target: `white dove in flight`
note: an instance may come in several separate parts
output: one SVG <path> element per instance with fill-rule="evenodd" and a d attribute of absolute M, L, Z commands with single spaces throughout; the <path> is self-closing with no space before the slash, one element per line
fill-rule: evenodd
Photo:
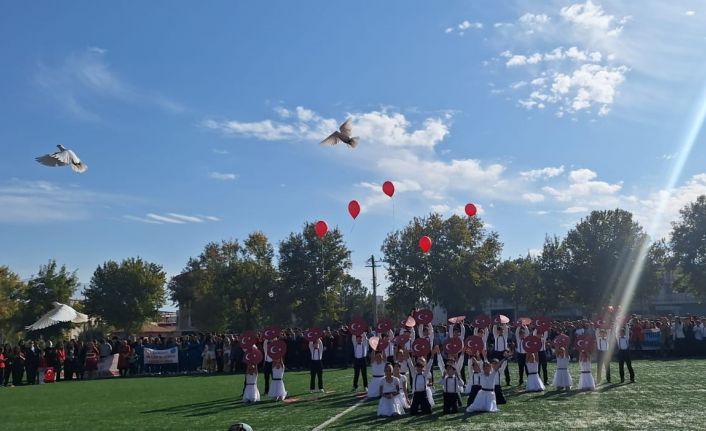
<path fill-rule="evenodd" d="M 359 137 L 352 137 L 351 118 L 348 118 L 344 123 L 340 125 L 339 130 L 334 132 L 322 141 L 321 142 L 322 145 L 335 145 L 340 142 L 343 142 L 349 146 L 349 147 L 354 148 L 358 145 L 359 141 Z"/>
<path fill-rule="evenodd" d="M 44 165 L 53 167 L 70 165 L 72 170 L 79 173 L 85 172 L 88 168 L 86 164 L 82 162 L 76 154 L 71 150 L 66 148 L 61 145 L 57 145 L 59 151 L 51 154 L 47 154 L 36 158 L 36 161 Z"/>

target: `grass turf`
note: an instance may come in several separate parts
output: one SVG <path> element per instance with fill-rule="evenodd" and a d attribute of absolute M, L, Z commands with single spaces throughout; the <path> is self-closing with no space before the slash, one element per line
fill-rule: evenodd
<path fill-rule="evenodd" d="M 324 374 L 326 394 L 308 394 L 308 372 L 288 372 L 284 378 L 291 397 L 299 400 L 288 404 L 277 403 L 266 399 L 254 405 L 240 403 L 243 375 L 159 377 L 71 382 L 0 389 L 0 430 L 63 430 L 71 425 L 103 430 L 226 430 L 230 424 L 240 421 L 250 424 L 254 430 L 310 430 L 358 402 L 355 394 L 350 392 L 353 368 L 344 370 L 326 370 Z M 325 428 L 333 430 L 383 430 L 408 429 L 461 430 L 468 429 L 519 430 L 540 429 L 544 431 L 581 429 L 606 430 L 706 430 L 706 415 L 701 411 L 706 393 L 706 360 L 682 360 L 677 361 L 634 361 L 637 383 L 620 385 L 616 363 L 612 363 L 613 385 L 601 384 L 597 391 L 589 393 L 549 391 L 537 394 L 522 393 L 515 387 L 504 387 L 508 404 L 501 406 L 499 413 L 441 415 L 441 397 L 437 390 L 435 413 L 429 416 L 384 419 L 376 417 L 377 401 L 366 401 Z M 579 368 L 573 363 L 570 371 L 576 383 Z M 517 382 L 517 364 L 510 365 L 512 378 Z M 261 373 L 259 384 L 262 393 L 264 384 Z M 550 380 L 554 368 L 550 364 Z"/>

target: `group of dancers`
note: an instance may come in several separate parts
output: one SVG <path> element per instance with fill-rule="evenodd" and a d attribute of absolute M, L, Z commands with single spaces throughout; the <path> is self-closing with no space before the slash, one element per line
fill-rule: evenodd
<path fill-rule="evenodd" d="M 528 393 L 545 391 L 548 385 L 547 366 L 547 350 L 553 346 L 548 339 L 548 331 L 540 331 L 537 327 L 520 324 L 515 331 L 515 347 L 507 340 L 509 326 L 505 324 L 474 328 L 473 335 L 482 339 L 482 348 L 472 349 L 467 344 L 457 352 L 447 351 L 446 359 L 441 354 L 443 347 L 433 342 L 433 328 L 431 324 L 420 324 L 415 328 L 403 327 L 396 336 L 391 329 L 379 335 L 374 346 L 364 332 L 352 337 L 354 361 L 353 391 L 357 391 L 361 377 L 367 399 L 378 399 L 377 416 L 430 414 L 435 405 L 434 394 L 438 383 L 443 396 L 443 414 L 456 413 L 462 408 L 467 412 L 497 412 L 499 406 L 506 403 L 501 384 L 501 375 L 505 377 L 506 385 L 510 384 L 509 360 L 513 357 L 517 360 L 520 385 L 527 376 L 525 389 Z M 618 352 L 622 382 L 624 364 L 628 365 L 630 380 L 634 382 L 634 372 L 629 358 L 628 327 L 616 331 L 613 337 L 607 329 L 595 333 L 595 342 L 584 344 L 577 347 L 580 372 L 577 389 L 587 391 L 596 390 L 596 381 L 593 376 L 591 357 L 593 348 L 598 349 L 598 380 L 600 381 L 602 368 L 606 369 L 606 379 L 610 382 L 609 354 L 613 346 Z M 269 398 L 280 401 L 288 396 L 284 383 L 284 365 L 282 357 L 271 358 L 265 340 L 264 355 L 265 391 Z M 553 344 L 556 357 L 556 370 L 552 383 L 556 390 L 572 390 L 574 385 L 569 369 L 571 358 L 566 345 Z M 318 338 L 309 342 L 310 362 L 310 392 L 315 392 L 316 382 L 319 391 L 324 392 L 321 360 L 324 353 L 322 340 Z M 250 403 L 260 401 L 260 394 L 257 386 L 258 369 L 256 364 L 248 364 L 243 391 L 243 401 Z M 446 344 L 455 338 L 464 341 L 466 328 L 463 324 L 449 324 Z M 426 338 L 431 351 L 416 354 L 412 346 L 416 338 Z M 523 340 L 531 336 L 539 340 L 539 345 L 528 349 Z M 367 359 L 372 348 L 370 366 L 373 378 L 368 382 L 367 373 Z M 438 382 L 434 377 L 434 362 L 442 374 Z M 488 351 L 488 337 L 493 334 L 492 348 Z M 462 397 L 466 397 L 465 408 Z"/>

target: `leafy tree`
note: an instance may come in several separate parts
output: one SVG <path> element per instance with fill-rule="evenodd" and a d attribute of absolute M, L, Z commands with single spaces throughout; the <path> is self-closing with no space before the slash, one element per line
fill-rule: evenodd
<path fill-rule="evenodd" d="M 362 284 L 361 280 L 346 274 L 342 285 L 341 302 L 343 311 L 342 316 L 342 322 L 348 323 L 355 318 L 362 318 L 366 321 L 372 324 L 373 320 L 373 304 L 374 299 L 372 295 Z"/>
<path fill-rule="evenodd" d="M 528 256 L 502 262 L 496 270 L 496 274 L 500 289 L 501 294 L 514 303 L 515 307 L 521 305 L 525 305 L 531 312 L 535 312 L 539 308 L 542 298 L 538 297 L 539 289 L 541 285 L 539 277 L 537 260 L 528 255 Z"/>
<path fill-rule="evenodd" d="M 702 299 L 706 298 L 706 195 L 701 195 L 697 199 L 680 210 L 681 219 L 674 223 L 670 242 L 677 270 L 676 285 L 678 289 L 692 293 Z"/>
<path fill-rule="evenodd" d="M 20 312 L 23 304 L 21 298 L 26 297 L 26 293 L 27 285 L 21 281 L 20 277 L 9 269 L 7 266 L 0 266 L 0 343 L 22 331 L 22 322 L 20 318 Z"/>
<path fill-rule="evenodd" d="M 236 240 L 232 240 L 207 244 L 199 257 L 190 259 L 182 273 L 172 278 L 168 287 L 171 300 L 191 312 L 192 324 L 199 329 L 218 331 L 229 329 L 245 329 L 268 323 L 284 323 L 289 317 L 286 305 L 288 298 L 281 293 L 282 288 L 278 280 L 278 274 L 273 262 L 274 250 L 266 236 L 261 232 L 252 232 L 242 244 Z"/>
<path fill-rule="evenodd" d="M 88 287 L 85 291 L 85 309 L 87 313 L 101 316 L 104 321 L 129 333 L 134 333 L 140 330 L 144 323 L 159 316 L 159 308 L 164 304 L 166 275 L 161 266 L 154 263 L 147 262 L 138 257 L 126 259 L 119 263 L 111 260 L 98 267 L 95 271 Z"/>
<path fill-rule="evenodd" d="M 22 325 L 29 325 L 48 311 L 53 308 L 53 302 L 67 304 L 79 285 L 79 280 L 75 272 L 69 272 L 64 265 L 59 268 L 55 260 L 51 260 L 45 265 L 40 266 L 38 274 L 29 280 L 27 288 L 19 298 L 23 303 L 20 313 Z M 56 336 L 70 325 L 56 325 L 38 332 L 48 337 Z"/>
<path fill-rule="evenodd" d="M 539 279 L 539 285 L 537 286 L 536 297 L 534 302 L 536 311 L 541 314 L 545 314 L 557 310 L 561 304 L 569 295 L 566 282 L 566 267 L 568 259 L 568 254 L 566 249 L 558 237 L 554 236 L 545 238 L 542 251 L 536 262 Z"/>
<path fill-rule="evenodd" d="M 279 271 L 283 288 L 291 306 L 295 317 L 304 324 L 338 321 L 342 316 L 343 308 L 341 297 L 344 284 L 348 279 L 348 271 L 351 267 L 350 252 L 344 243 L 341 232 L 337 228 L 330 231 L 322 238 L 316 237 L 313 223 L 306 223 L 301 233 L 293 233 L 279 244 Z"/>
<path fill-rule="evenodd" d="M 637 265 L 645 264 L 637 291 L 643 294 L 651 293 L 657 286 L 652 275 L 655 270 L 650 259 L 643 263 L 638 260 L 641 248 L 647 246 L 649 238 L 640 225 L 634 221 L 630 212 L 619 209 L 607 211 L 593 211 L 589 216 L 582 220 L 568 233 L 563 245 L 568 257 L 564 271 L 566 284 L 570 299 L 587 313 L 598 311 L 606 304 L 617 304 L 620 300 L 632 272 L 639 269 Z"/>
<path fill-rule="evenodd" d="M 438 304 L 444 306 L 450 314 L 463 313 L 478 306 L 484 300 L 489 298 L 496 283 L 493 271 L 498 264 L 502 246 L 495 232 L 487 233 L 479 217 L 463 218 L 455 215 L 445 219 L 436 213 L 424 218 L 414 218 L 403 230 L 394 232 L 388 235 L 383 244 L 382 249 L 388 269 L 388 309 L 397 314 L 406 313 L 410 308 L 424 304 Z M 418 240 L 425 235 L 429 236 L 433 243 L 431 251 L 425 254 L 418 248 Z"/>

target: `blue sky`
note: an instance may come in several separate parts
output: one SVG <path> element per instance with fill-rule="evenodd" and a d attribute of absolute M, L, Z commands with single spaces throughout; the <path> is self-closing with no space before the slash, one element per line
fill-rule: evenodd
<path fill-rule="evenodd" d="M 690 152 L 684 152 L 688 130 L 700 127 L 699 110 L 706 101 L 706 4 L 702 1 L 549 1 L 463 1 L 252 2 L 212 1 L 197 7 L 191 2 L 43 2 L 7 4 L 0 18 L 0 95 L 0 240 L 0 261 L 27 278 L 51 257 L 78 271 L 84 283 L 101 262 L 138 255 L 162 264 L 172 276 L 209 241 L 244 237 L 253 230 L 263 230 L 275 244 L 307 221 L 322 219 L 341 228 L 353 253 L 354 274 L 370 285 L 365 259 L 379 250 L 385 234 L 416 215 L 461 213 L 466 202 L 477 203 L 483 220 L 500 235 L 507 258 L 539 249 L 546 234 L 562 235 L 590 210 L 620 207 L 631 210 L 656 238 L 666 235 L 680 207 L 706 192 L 705 139 L 698 135 Z M 40 166 L 32 158 L 53 150 L 57 143 L 74 149 L 90 168 L 85 174 Z M 357 149 L 320 147 L 317 143 L 349 116 L 362 143 Z M 348 217 L 347 202 L 357 198 L 364 210 L 355 223 Z M 394 203 L 379 190 L 386 179 L 397 185 Z M 677 172 L 672 189 L 668 178 Z"/>

